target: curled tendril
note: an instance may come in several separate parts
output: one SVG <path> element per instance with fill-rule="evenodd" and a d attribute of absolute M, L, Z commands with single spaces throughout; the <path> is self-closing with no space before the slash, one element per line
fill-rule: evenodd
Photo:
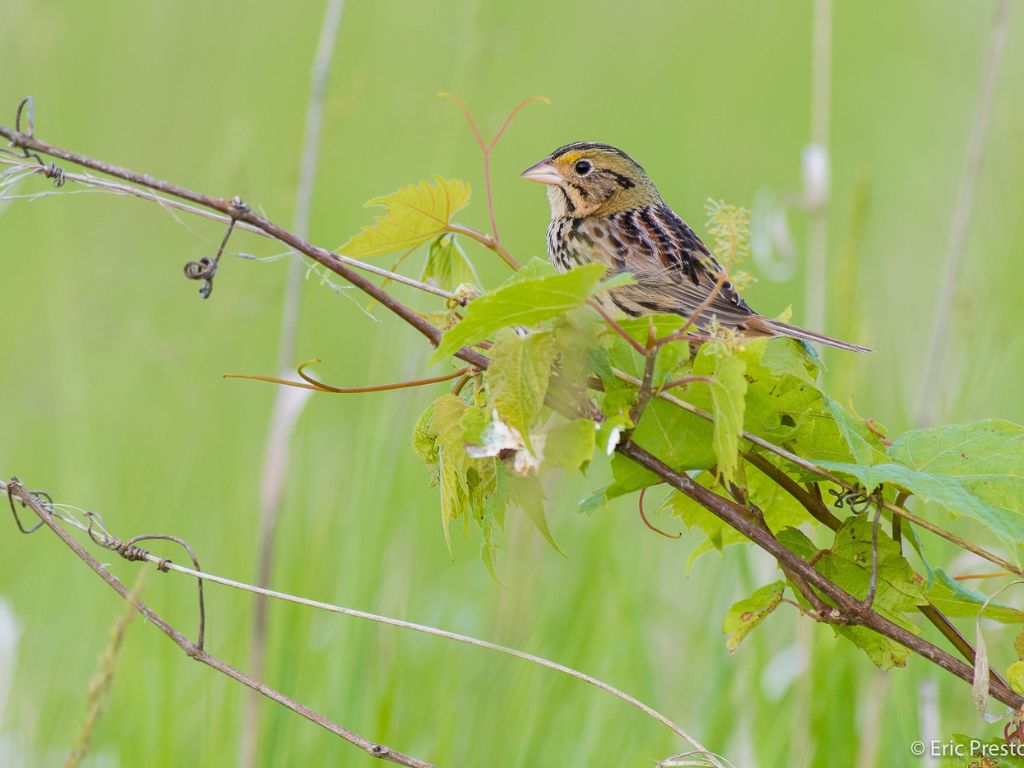
<path fill-rule="evenodd" d="M 30 96 L 26 96 L 20 101 L 16 110 L 15 123 L 15 131 L 20 134 L 30 139 L 34 138 L 34 99 Z M 45 178 L 53 180 L 54 187 L 59 188 L 65 185 L 66 180 L 64 170 L 52 162 L 48 165 L 39 154 L 30 151 L 20 144 L 18 140 L 13 140 L 12 145 L 21 149 L 23 158 L 35 160 L 39 165 Z M 27 106 L 27 130 L 23 131 L 21 126 L 22 116 L 26 111 Z"/>
<path fill-rule="evenodd" d="M 861 486 L 856 486 L 851 489 L 828 489 L 829 494 L 833 495 L 836 499 L 833 505 L 837 509 L 845 506 L 856 514 L 861 514 L 873 505 L 881 505 L 883 485 L 878 485 L 870 494 Z"/>
<path fill-rule="evenodd" d="M 213 281 L 222 255 L 235 226 L 237 220 L 233 214 L 228 227 L 213 259 L 205 256 L 197 260 L 187 262 L 184 266 L 184 273 L 187 279 L 194 280 L 203 280 L 199 293 L 205 300 L 212 294 Z M 240 198 L 236 197 L 232 201 L 233 209 L 240 215 L 248 212 L 249 208 Z"/>
<path fill-rule="evenodd" d="M 8 485 L 7 495 L 10 508 L 19 531 L 24 534 L 32 534 L 45 524 L 43 520 L 28 528 L 23 524 L 15 506 L 15 499 L 13 494 L 10 489 L 11 485 L 20 485 L 16 478 L 12 478 L 12 481 Z M 51 496 L 47 492 L 39 490 L 33 490 L 31 491 L 26 491 L 33 500 L 48 511 L 52 510 L 53 501 Z M 19 502 L 23 508 L 28 505 L 20 499 Z"/>

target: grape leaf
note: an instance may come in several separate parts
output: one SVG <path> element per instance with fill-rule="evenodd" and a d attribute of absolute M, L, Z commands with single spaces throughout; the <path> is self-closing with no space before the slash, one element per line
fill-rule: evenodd
<path fill-rule="evenodd" d="M 878 541 L 878 572 L 875 597 L 872 606 L 873 610 L 910 632 L 919 633 L 920 629 L 903 614 L 927 602 L 917 576 L 900 552 L 897 543 L 880 530 Z M 856 598 L 865 599 L 870 582 L 872 523 L 863 516 L 851 516 L 836 534 L 834 545 L 820 556 L 814 568 Z M 848 638 L 864 651 L 873 662 L 883 670 L 896 666 L 904 666 L 909 653 L 907 648 L 865 627 L 834 626 L 834 630 Z M 778 536 L 779 541 L 805 559 L 812 559 L 818 550 L 801 530 L 786 527 Z M 805 601 L 797 591 L 798 600 Z"/>
<path fill-rule="evenodd" d="M 549 429 L 545 435 L 542 470 L 557 467 L 573 471 L 579 469 L 592 459 L 597 431 L 595 422 L 588 419 L 576 419 Z"/>
<path fill-rule="evenodd" d="M 745 396 L 748 382 L 745 377 L 746 363 L 742 356 L 731 354 L 717 355 L 713 375 L 714 379 L 710 386 L 714 414 L 715 418 L 712 439 L 719 474 L 727 484 L 732 480 L 737 467 L 740 436 L 744 426 Z"/>
<path fill-rule="evenodd" d="M 888 449 L 888 462 L 867 467 L 847 462 L 821 462 L 823 467 L 852 477 L 869 489 L 883 482 L 896 485 L 927 501 L 932 501 L 955 513 L 970 515 L 1004 538 L 1017 542 L 1024 542 L 1024 427 L 1003 420 L 987 420 L 964 425 L 952 425 L 903 433 Z"/>
<path fill-rule="evenodd" d="M 409 184 L 390 194 L 367 201 L 366 206 L 384 206 L 387 213 L 376 217 L 373 224 L 366 226 L 338 249 L 341 253 L 356 258 L 361 258 L 413 248 L 443 233 L 454 214 L 468 204 L 471 192 L 469 184 L 461 180 L 437 177 L 433 183 L 422 181 L 417 184 Z"/>
<path fill-rule="evenodd" d="M 541 412 L 555 355 L 554 335 L 550 332 L 531 333 L 523 335 L 510 327 L 500 331 L 490 352 L 491 361 L 488 371 L 487 380 L 493 404 L 501 418 L 514 428 L 518 430 L 531 454 L 535 452 L 528 433 Z"/>
<path fill-rule="evenodd" d="M 510 497 L 513 504 L 523 511 L 540 532 L 553 549 L 565 557 L 565 555 L 554 539 L 547 523 L 544 507 L 544 494 L 540 480 L 536 477 L 519 478 L 511 475 L 509 479 L 511 491 Z"/>
<path fill-rule="evenodd" d="M 420 279 L 448 291 L 453 291 L 459 285 L 467 284 L 479 285 L 480 281 L 472 264 L 458 243 L 454 235 L 444 234 L 431 241 L 427 258 Z"/>
<path fill-rule="evenodd" d="M 595 289 L 606 268 L 600 264 L 586 264 L 565 273 L 551 276 L 518 280 L 504 285 L 470 302 L 467 307 L 464 319 L 446 332 L 430 361 L 436 362 L 450 355 L 466 344 L 486 338 L 500 329 L 516 325 L 530 325 L 556 317 L 583 304 Z"/>
<path fill-rule="evenodd" d="M 462 435 L 463 431 L 461 420 L 467 407 L 466 403 L 453 395 L 447 394 L 437 399 L 434 404 L 433 428 L 436 438 L 441 499 L 442 524 L 446 543 L 451 553 L 450 525 L 451 521 L 463 515 L 469 502 L 469 489 L 466 479 L 466 474 L 470 460 L 465 452 Z"/>
<path fill-rule="evenodd" d="M 705 469 L 712 466 L 716 460 L 712 440 L 713 425 L 661 399 L 653 399 L 646 408 L 633 434 L 633 441 L 677 470 Z M 612 459 L 613 483 L 608 492 L 610 498 L 661 482 L 657 476 L 620 454 L 615 454 Z"/>
<path fill-rule="evenodd" d="M 1007 668 L 1006 675 L 1006 679 L 1012 690 L 1020 695 L 1024 695 L 1024 661 L 1019 660 L 1014 662 Z"/>
<path fill-rule="evenodd" d="M 931 587 L 925 589 L 924 593 L 928 600 L 946 616 L 953 617 L 976 618 L 979 612 L 988 599 L 986 595 L 968 588 L 940 569 L 935 569 Z M 1018 624 L 1024 621 L 1024 611 L 1012 607 L 992 600 L 984 612 L 984 618 L 1010 624 Z"/>
<path fill-rule="evenodd" d="M 785 586 L 785 582 L 777 581 L 760 588 L 748 597 L 735 603 L 728 611 L 723 624 L 723 631 L 728 634 L 727 647 L 730 654 L 734 653 L 740 642 L 780 604 Z"/>

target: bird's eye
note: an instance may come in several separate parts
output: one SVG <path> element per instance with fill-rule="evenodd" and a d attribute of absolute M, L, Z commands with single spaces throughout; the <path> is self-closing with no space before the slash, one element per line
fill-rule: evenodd
<path fill-rule="evenodd" d="M 586 160 L 580 160 L 575 164 L 574 169 L 577 175 L 582 176 L 589 174 L 593 167 L 590 161 Z"/>

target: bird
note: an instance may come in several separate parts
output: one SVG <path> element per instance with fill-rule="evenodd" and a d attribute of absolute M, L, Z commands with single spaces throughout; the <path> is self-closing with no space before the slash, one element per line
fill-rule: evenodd
<path fill-rule="evenodd" d="M 753 337 L 786 337 L 856 352 L 871 352 L 868 348 L 758 314 L 744 300 L 723 273 L 723 269 L 700 238 L 664 200 L 643 168 L 627 153 L 606 143 L 576 142 L 562 146 L 521 173 L 522 178 L 546 185 L 552 215 L 547 232 L 547 247 L 550 260 L 561 273 L 581 264 L 597 262 L 607 265 L 610 274 L 629 272 L 634 281 L 598 294 L 604 309 L 634 317 L 656 313 L 675 313 L 688 318 L 700 309 L 693 323 L 705 331 L 714 325 L 736 329 L 741 335 Z"/>

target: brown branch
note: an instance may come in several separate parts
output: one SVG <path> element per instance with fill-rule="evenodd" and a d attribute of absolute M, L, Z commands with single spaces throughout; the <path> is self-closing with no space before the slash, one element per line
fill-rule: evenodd
<path fill-rule="evenodd" d="M 796 500 L 817 520 L 833 530 L 838 530 L 842 522 L 827 507 L 819 498 L 803 488 L 794 480 L 762 456 L 751 451 L 741 453 L 746 460 L 786 491 Z"/>
<path fill-rule="evenodd" d="M 204 571 L 180 565 L 142 550 L 129 553 L 121 546 L 123 542 L 102 528 L 97 532 L 92 532 L 92 527 L 63 512 L 50 515 L 57 521 L 90 533 L 90 537 L 95 544 L 118 554 L 128 560 L 156 564 L 159 571 L 179 574 L 264 597 L 419 633 L 499 653 L 555 671 L 595 687 L 633 706 L 668 728 L 700 752 L 707 755 L 707 760 L 717 768 L 723 768 L 715 756 L 677 724 L 661 713 L 627 693 L 599 679 L 578 670 L 536 655 L 488 641 L 431 626 L 345 607 L 245 583 Z M 47 493 L 32 491 L 28 493 L 49 512 L 53 503 Z M 0 480 L 0 495 L 7 495 L 11 502 L 17 497 L 9 492 L 10 487 Z M 95 513 L 78 510 L 91 519 L 100 519 Z M 136 541 L 150 536 L 136 536 L 126 541 Z M 46 524 L 41 520 L 33 531 Z"/>
<path fill-rule="evenodd" d="M 743 508 L 696 483 L 686 474 L 675 470 L 634 443 L 630 442 L 617 447 L 617 451 L 651 472 L 707 509 L 752 541 L 805 580 L 824 595 L 840 613 L 846 623 L 867 627 L 909 649 L 970 684 L 973 680 L 973 668 L 940 648 L 865 607 L 862 601 L 846 592 L 780 543 L 770 532 L 762 528 L 749 518 Z M 1024 706 L 1024 699 L 994 677 L 990 680 L 989 691 L 993 697 L 1016 710 Z"/>
<path fill-rule="evenodd" d="M 973 669 L 943 650 L 868 609 L 861 601 L 844 591 L 782 545 L 770 531 L 757 525 L 742 507 L 693 482 L 689 476 L 676 471 L 629 440 L 619 444 L 616 450 L 696 501 L 772 555 L 787 569 L 821 592 L 841 615 L 841 622 L 865 626 L 897 642 L 969 683 L 973 680 Z M 14 147 L 61 159 L 206 207 L 252 227 L 306 255 L 350 282 L 420 332 L 436 348 L 442 332 L 406 305 L 348 267 L 331 252 L 311 244 L 255 213 L 239 200 L 228 200 L 209 196 L 42 142 L 30 135 L 0 125 L 0 135 L 8 139 Z M 349 733 L 273 690 L 209 656 L 165 623 L 164 631 L 190 655 L 251 686 L 338 734 Z M 887 502 L 885 508 L 1012 572 L 1024 575 L 1021 569 Z M 791 452 L 744 431 L 743 438 L 847 489 L 851 485 Z M 1024 699 L 993 677 L 989 687 L 992 696 L 1016 709 L 1024 705 Z M 511 257 L 496 240 L 475 230 L 453 226 L 449 231 L 473 237 L 510 261 Z M 454 355 L 481 370 L 488 368 L 488 358 L 465 346 Z M 713 416 L 662 391 L 656 395 L 709 421 Z M 124 595 L 124 586 L 96 566 L 95 570 Z M 639 386 L 643 383 L 618 371 L 616 375 Z M 628 335 L 599 309 L 610 325 L 624 336 Z M 630 336 L 631 343 L 643 354 L 646 350 Z M 96 563 L 77 547 L 88 563 Z M 371 749 L 378 745 L 363 740 Z M 150 609 L 138 604 L 144 613 Z M 415 761 L 407 765 L 426 765 Z"/>
<path fill-rule="evenodd" d="M 8 140 L 13 147 L 47 155 L 175 197 L 216 211 L 234 220 L 248 224 L 313 259 L 366 293 L 422 334 L 436 347 L 441 337 L 441 331 L 399 300 L 378 287 L 371 281 L 344 264 L 330 251 L 312 244 L 280 226 L 257 214 L 239 200 L 214 197 L 168 182 L 43 142 L 30 135 L 0 125 L 0 135 Z"/>
<path fill-rule="evenodd" d="M 823 502 L 820 497 L 803 488 L 799 484 L 762 456 L 752 452 L 746 452 L 742 454 L 746 460 L 763 472 L 805 507 L 807 511 L 819 521 L 834 531 L 840 529 L 841 521 L 828 508 Z M 973 647 L 952 623 L 936 606 L 929 602 L 927 605 L 917 607 L 920 612 L 951 644 L 973 666 L 975 658 L 975 652 Z M 893 515 L 894 527 L 902 518 L 897 515 Z"/>
<path fill-rule="evenodd" d="M 1002 558 L 941 528 L 897 505 L 889 502 L 884 502 L 883 506 L 891 512 L 968 551 L 1023 578 L 1024 570 Z M 745 440 L 774 454 L 838 486 L 850 491 L 857 490 L 855 485 L 842 479 L 830 472 L 786 449 L 745 430 L 740 433 Z M 712 414 L 667 392 L 658 392 L 657 397 L 711 423 L 715 420 Z M 615 377 L 639 387 L 641 383 L 637 378 L 623 372 L 615 370 Z"/>
<path fill-rule="evenodd" d="M 190 657 L 220 672 L 292 711 L 377 758 L 412 768 L 437 768 L 433 765 L 393 749 L 386 745 L 371 741 L 337 724 L 257 679 L 251 677 L 202 649 L 178 631 L 150 607 L 132 595 L 128 587 L 96 560 L 57 522 L 44 505 L 28 492 L 15 477 L 6 484 L 6 492 L 24 506 L 30 508 L 51 531 L 119 595 L 133 604 L 135 609 L 169 638 Z"/>

